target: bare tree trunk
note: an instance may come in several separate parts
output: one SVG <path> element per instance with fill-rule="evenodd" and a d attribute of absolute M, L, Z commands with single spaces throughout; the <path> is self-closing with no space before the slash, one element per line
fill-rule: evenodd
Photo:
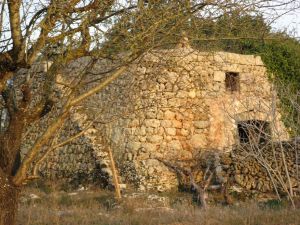
<path fill-rule="evenodd" d="M 206 191 L 202 188 L 199 187 L 197 191 L 198 193 L 198 201 L 200 201 L 201 206 L 203 209 L 207 209 L 208 206 L 207 205 L 206 198 L 207 200 L 207 195 Z"/>
<path fill-rule="evenodd" d="M 23 117 L 19 116 L 16 116 L 10 120 L 8 129 L 1 135 L 0 133 L 0 167 L 4 173 L 14 176 L 19 167 L 20 161 L 20 149 L 22 138 L 22 134 L 24 127 L 24 121 Z"/>
<path fill-rule="evenodd" d="M 223 185 L 221 191 L 224 197 L 225 204 L 230 205 L 234 204 L 233 203 L 233 200 L 231 196 L 230 195 L 229 191 L 230 183 L 229 183 L 230 181 L 227 182 L 227 183 Z"/>
<path fill-rule="evenodd" d="M 19 188 L 14 185 L 12 181 L 11 177 L 8 177 L 0 168 L 0 225 L 15 225 L 16 223 L 16 216 L 18 204 Z"/>
<path fill-rule="evenodd" d="M 22 117 L 16 117 L 10 120 L 9 128 L 0 136 L 0 225 L 15 225 L 18 203 L 18 199 L 20 188 L 15 185 L 13 181 L 13 177 L 18 169 L 20 164 L 20 149 L 22 132 L 24 127 L 24 121 Z"/>

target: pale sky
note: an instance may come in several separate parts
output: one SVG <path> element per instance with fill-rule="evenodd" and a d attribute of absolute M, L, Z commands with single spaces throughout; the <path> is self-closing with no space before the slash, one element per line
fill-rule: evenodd
<path fill-rule="evenodd" d="M 277 30 L 281 30 L 286 28 L 289 33 L 293 36 L 296 36 L 299 40 L 300 38 L 300 9 L 297 10 L 281 17 L 276 21 L 275 22 L 272 27 Z"/>

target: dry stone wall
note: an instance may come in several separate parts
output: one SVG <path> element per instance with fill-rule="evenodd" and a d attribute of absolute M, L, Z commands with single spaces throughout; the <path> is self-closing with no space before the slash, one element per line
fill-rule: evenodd
<path fill-rule="evenodd" d="M 45 146 L 41 149 L 41 153 L 37 160 L 38 161 L 49 148 L 51 143 L 61 143 L 84 129 L 86 129 L 84 134 L 74 140 L 69 144 L 54 150 L 48 153 L 45 161 L 39 164 L 38 169 L 39 175 L 54 180 L 59 179 L 63 179 L 67 182 L 77 185 L 83 183 L 97 183 L 104 187 L 111 183 L 111 176 L 110 163 L 108 159 L 108 155 L 101 141 L 101 136 L 96 134 L 97 132 L 93 126 L 85 128 L 91 121 L 85 114 L 77 113 L 78 109 L 74 109 L 72 115 L 56 134 L 54 141 L 51 139 L 49 145 Z M 31 124 L 27 124 L 27 128 L 23 136 L 23 144 L 21 147 L 21 158 L 25 157 L 28 151 L 34 143 L 52 122 L 56 117 L 64 101 L 64 96 L 65 90 L 59 85 L 54 86 L 52 99 L 58 102 L 53 107 L 50 113 L 43 117 L 39 120 Z M 47 79 L 47 71 L 52 63 L 39 62 L 30 69 L 23 69 L 18 72 L 18 80 L 11 81 L 11 85 L 14 85 L 15 91 L 15 97 L 18 99 L 23 97 L 19 90 L 21 86 L 27 79 L 34 79 L 39 82 L 31 82 L 31 87 L 33 99 L 32 103 L 29 107 L 32 111 L 41 100 L 44 86 Z M 0 108 L 2 114 L 1 127 L 0 132 L 4 131 L 7 126 L 3 121 L 8 119 L 5 108 Z M 77 68 L 82 63 L 77 62 Z M 33 171 L 27 171 L 31 174 Z"/>
<path fill-rule="evenodd" d="M 179 48 L 168 50 L 159 50 L 147 54 L 129 68 L 127 73 L 104 91 L 91 100 L 90 104 L 109 104 L 113 103 L 105 115 L 115 115 L 115 119 L 99 128 L 111 142 L 115 155 L 119 163 L 120 172 L 126 181 L 134 184 L 142 190 L 149 189 L 166 190 L 178 187 L 178 180 L 175 173 L 156 159 L 160 158 L 167 160 L 192 160 L 195 155 L 206 149 L 230 150 L 238 141 L 237 122 L 247 120 L 255 120 L 268 121 L 270 124 L 273 141 L 287 139 L 288 135 L 285 128 L 280 119 L 280 113 L 277 107 L 276 93 L 268 80 L 266 70 L 260 58 L 256 56 L 247 56 L 221 52 L 215 53 L 203 53 L 190 48 Z M 239 73 L 239 91 L 226 91 L 226 72 Z"/>
<path fill-rule="evenodd" d="M 206 149 L 229 150 L 239 141 L 237 126 L 238 121 L 253 120 L 269 121 L 272 133 L 271 139 L 274 141 L 288 139 L 288 134 L 280 119 L 280 113 L 277 107 L 276 93 L 268 80 L 266 70 L 259 56 L 242 55 L 220 52 L 200 52 L 187 46 L 166 50 L 156 50 L 148 53 L 130 65 L 122 76 L 76 109 L 76 115 L 71 118 L 64 131 L 66 135 L 75 131 L 82 130 L 86 121 L 94 121 L 93 128 L 83 136 L 69 145 L 65 146 L 49 155 L 47 160 L 41 168 L 42 174 L 52 177 L 81 177 L 88 180 L 106 176 L 107 184 L 111 175 L 106 150 L 109 146 L 113 151 L 117 166 L 124 181 L 132 184 L 141 190 L 154 189 L 162 191 L 178 187 L 178 179 L 176 173 L 156 159 L 161 158 L 167 161 L 176 161 L 191 160 L 202 151 Z M 101 59 L 98 63 L 93 63 L 83 77 L 87 83 L 92 83 L 86 88 L 91 88 L 94 84 L 92 80 L 100 81 L 106 78 L 107 72 L 114 68 L 115 62 Z M 72 76 L 82 67 L 88 67 L 89 58 L 84 58 L 66 68 L 67 79 L 62 75 L 61 79 L 65 82 L 72 81 Z M 238 91 L 231 91 L 226 88 L 226 72 L 238 73 Z M 34 135 L 42 131 L 38 128 L 30 133 Z"/>
<path fill-rule="evenodd" d="M 290 142 L 271 143 L 264 145 L 253 146 L 249 145 L 242 145 L 234 148 L 230 154 L 222 156 L 222 162 L 224 170 L 229 178 L 231 179 L 230 182 L 237 184 L 247 190 L 254 190 L 262 192 L 274 192 L 276 187 L 279 191 L 285 193 L 291 187 L 298 192 L 300 187 L 299 166 L 300 143 L 296 141 L 288 141 Z"/>
<path fill-rule="evenodd" d="M 109 162 L 105 161 L 107 155 L 102 145 L 100 146 L 96 144 L 94 139 L 89 135 L 87 134 L 78 138 L 70 144 L 55 150 L 50 153 L 46 159 L 39 168 L 40 173 L 42 176 L 52 180 L 60 179 L 64 180 L 69 183 L 76 186 L 88 183 L 93 183 L 105 187 L 111 182 L 111 172 L 109 168 L 110 166 Z M 77 133 L 81 131 L 80 126 L 77 131 Z M 67 133 L 69 134 L 64 137 L 66 139 L 71 134 Z M 73 124 L 69 124 L 69 126 L 74 126 L 74 122 Z M 99 153 L 97 155 L 97 151 L 94 150 L 97 149 Z"/>
<path fill-rule="evenodd" d="M 256 193 L 275 193 L 276 191 L 281 195 L 286 195 L 292 188 L 294 193 L 299 193 L 300 189 L 299 158 L 300 148 L 300 144 L 299 140 L 295 139 L 289 141 L 279 142 L 263 143 L 258 145 L 246 144 L 238 145 L 233 147 L 232 151 L 228 152 L 220 151 L 216 149 L 212 149 L 203 151 L 192 160 L 186 161 L 170 161 L 160 160 L 164 163 L 171 169 L 178 174 L 181 187 L 190 189 L 191 183 L 191 179 L 201 186 L 207 182 L 207 177 L 211 172 L 213 175 L 212 179 L 209 183 L 210 187 L 220 188 L 225 187 L 235 191 L 241 192 L 245 194 Z"/>

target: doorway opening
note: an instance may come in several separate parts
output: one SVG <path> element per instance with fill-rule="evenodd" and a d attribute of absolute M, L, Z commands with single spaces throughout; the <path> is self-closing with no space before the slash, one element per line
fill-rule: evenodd
<path fill-rule="evenodd" d="M 245 120 L 247 121 L 242 121 L 238 122 L 237 126 L 238 130 L 239 140 L 240 143 L 250 143 L 257 144 L 264 143 L 268 142 L 271 138 L 271 134 L 270 123 L 266 121 L 260 120 Z"/>

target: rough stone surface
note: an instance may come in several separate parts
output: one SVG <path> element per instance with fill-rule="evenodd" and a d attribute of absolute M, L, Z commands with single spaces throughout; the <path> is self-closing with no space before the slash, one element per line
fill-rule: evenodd
<path fill-rule="evenodd" d="M 280 113 L 277 107 L 276 93 L 267 78 L 267 72 L 259 56 L 243 55 L 221 52 L 200 52 L 188 47 L 165 50 L 156 50 L 145 55 L 136 63 L 131 64 L 126 73 L 107 87 L 103 91 L 86 101 L 84 107 L 78 108 L 78 118 L 72 118 L 71 127 L 77 126 L 78 130 L 83 129 L 85 122 L 80 121 L 96 121 L 94 126 L 95 130 L 87 133 L 69 146 L 63 147 L 58 151 L 49 155 L 48 159 L 41 169 L 42 174 L 52 177 L 63 177 L 69 174 L 80 174 L 84 177 L 88 177 L 92 174 L 97 174 L 97 170 L 110 176 L 110 166 L 106 151 L 107 146 L 111 147 L 121 175 L 123 180 L 128 183 L 132 183 L 141 190 L 148 189 L 165 190 L 178 187 L 178 180 L 175 173 L 156 159 L 161 157 L 165 160 L 191 160 L 196 154 L 207 149 L 231 150 L 232 146 L 239 142 L 237 126 L 238 121 L 253 120 L 261 120 L 269 122 L 272 135 L 270 138 L 274 141 L 287 139 L 288 135 L 284 126 L 280 119 Z M 226 89 L 226 72 L 239 73 L 239 87 L 237 92 Z M 114 63 L 100 61 L 92 70 L 94 75 L 110 69 Z M 243 180 L 240 174 L 236 174 L 237 181 Z M 70 71 L 74 71 L 71 66 Z"/>
<path fill-rule="evenodd" d="M 289 189 L 290 185 L 295 190 L 299 191 L 299 177 L 297 173 L 297 167 L 299 166 L 297 162 L 297 157 L 300 153 L 300 146 L 299 142 L 290 141 L 288 142 L 263 144 L 255 146 L 247 145 L 236 146 L 229 154 L 224 154 L 220 159 L 227 177 L 231 179 L 228 181 L 233 184 L 235 183 L 247 190 L 254 190 L 262 192 L 274 192 L 276 187 L 279 192 L 286 193 L 285 188 Z M 288 181 L 288 177 L 290 178 L 290 182 Z"/>

